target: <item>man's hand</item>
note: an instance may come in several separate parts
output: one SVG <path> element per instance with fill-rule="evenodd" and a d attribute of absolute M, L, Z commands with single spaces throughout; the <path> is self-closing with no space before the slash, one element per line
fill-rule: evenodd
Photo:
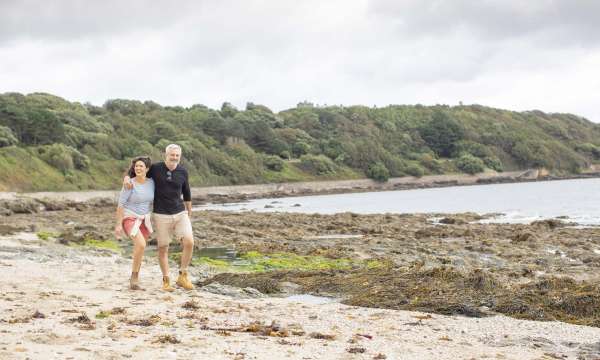
<path fill-rule="evenodd" d="M 129 190 L 133 188 L 133 183 L 132 185 L 131 178 L 127 175 L 126 175 L 123 180 L 123 186 L 124 188 Z"/>

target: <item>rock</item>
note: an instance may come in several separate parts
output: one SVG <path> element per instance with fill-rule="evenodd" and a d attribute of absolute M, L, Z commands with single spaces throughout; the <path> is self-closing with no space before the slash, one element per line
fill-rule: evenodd
<path fill-rule="evenodd" d="M 458 218 L 445 217 L 441 219 L 437 222 L 444 224 L 458 224 L 456 225 L 466 224 L 466 221 L 463 220 Z"/>
<path fill-rule="evenodd" d="M 536 238 L 534 234 L 529 232 L 519 232 L 515 234 L 511 238 L 513 243 L 523 242 L 536 240 Z"/>
<path fill-rule="evenodd" d="M 108 207 L 112 207 L 116 205 L 115 201 L 112 200 L 108 198 L 94 198 L 89 200 L 84 204 L 86 205 L 93 208 Z"/>
<path fill-rule="evenodd" d="M 555 219 L 548 219 L 544 220 L 541 220 L 532 222 L 531 225 L 534 226 L 541 226 L 546 227 L 550 229 L 553 229 L 561 227 L 568 225 L 567 223 L 561 220 Z"/>
<path fill-rule="evenodd" d="M 11 225 L 5 224 L 0 224 L 0 235 L 7 235 L 15 233 L 22 230 L 22 228 Z"/>
<path fill-rule="evenodd" d="M 282 292 L 288 294 L 295 294 L 299 293 L 301 289 L 301 285 L 294 283 L 286 281 L 278 283 L 278 286 L 281 291 Z"/>
<path fill-rule="evenodd" d="M 74 242 L 79 242 L 81 237 L 77 237 L 72 229 L 68 229 L 63 232 L 57 237 L 59 243 L 67 245 L 68 244 Z"/>
<path fill-rule="evenodd" d="M 202 290 L 216 294 L 224 295 L 229 296 L 236 299 L 257 298 L 262 298 L 267 297 L 257 290 L 253 288 L 249 287 L 244 288 L 240 288 L 228 285 L 224 285 L 219 283 L 214 282 L 202 287 Z"/>
<path fill-rule="evenodd" d="M 44 207 L 46 211 L 55 211 L 66 210 L 70 208 L 70 204 L 69 203 L 57 200 L 53 200 L 44 198 L 44 199 L 39 200 L 39 201 Z"/>
<path fill-rule="evenodd" d="M 19 198 L 11 201 L 4 201 L 0 203 L 0 207 L 7 209 L 13 213 L 18 214 L 28 214 L 37 213 L 40 209 L 42 207 L 40 203 L 33 199 L 23 198 Z"/>
<path fill-rule="evenodd" d="M 40 319 L 41 318 L 46 318 L 46 316 L 42 313 L 37 310 L 36 310 L 32 316 L 32 318 Z"/>

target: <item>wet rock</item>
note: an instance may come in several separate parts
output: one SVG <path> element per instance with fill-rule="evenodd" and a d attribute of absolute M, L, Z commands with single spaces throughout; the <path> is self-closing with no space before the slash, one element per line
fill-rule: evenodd
<path fill-rule="evenodd" d="M 9 200 L 4 200 L 0 202 L 0 208 L 3 208 L 12 213 L 17 214 L 31 214 L 36 213 L 44 208 L 40 203 L 33 199 L 23 198 L 18 198 L 18 199 L 7 201 Z"/>
<path fill-rule="evenodd" d="M 45 198 L 38 201 L 44 206 L 44 207 L 46 211 L 57 211 L 66 210 L 70 208 L 71 207 L 71 203 L 69 202 L 57 200 L 47 199 Z"/>
<path fill-rule="evenodd" d="M 464 219 L 449 217 L 445 217 L 441 219 L 438 222 L 442 224 L 466 224 L 466 221 L 462 220 Z"/>
<path fill-rule="evenodd" d="M 279 282 L 278 286 L 282 293 L 289 294 L 297 294 L 301 292 L 301 285 L 287 281 Z"/>
<path fill-rule="evenodd" d="M 214 282 L 209 284 L 202 287 L 202 290 L 216 294 L 228 296 L 236 299 L 257 298 L 262 298 L 267 297 L 259 291 L 253 288 L 249 287 L 241 288 L 228 285 L 224 285 L 219 283 Z"/>
<path fill-rule="evenodd" d="M 536 237 L 533 233 L 525 231 L 526 232 L 519 232 L 513 235 L 511 239 L 513 243 L 525 242 L 530 241 L 535 241 Z"/>
<path fill-rule="evenodd" d="M 89 200 L 84 204 L 92 208 L 97 208 L 114 207 L 116 204 L 114 200 L 107 198 L 94 198 Z"/>
<path fill-rule="evenodd" d="M 79 239 L 75 234 L 73 230 L 72 229 L 68 229 L 63 232 L 59 234 L 57 238 L 59 243 L 66 245 L 70 243 L 73 243 L 78 241 Z"/>
<path fill-rule="evenodd" d="M 558 219 L 547 219 L 545 220 L 541 220 L 532 222 L 530 226 L 544 227 L 548 227 L 546 228 L 553 229 L 563 227 L 568 225 L 568 223 Z"/>

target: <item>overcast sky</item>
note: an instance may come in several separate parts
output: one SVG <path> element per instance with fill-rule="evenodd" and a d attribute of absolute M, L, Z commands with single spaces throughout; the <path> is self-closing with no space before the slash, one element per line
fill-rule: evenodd
<path fill-rule="evenodd" d="M 112 98 L 152 100 L 164 105 L 182 105 L 203 104 L 216 109 L 226 100 L 241 108 L 248 102 L 264 104 L 277 111 L 293 107 L 303 99 L 318 104 L 384 106 L 390 104 L 478 104 L 507 109 L 574 113 L 600 123 L 600 0 L 451 0 L 198 0 L 194 1 L 108 0 L 99 1 L 75 0 L 0 0 L 0 92 L 49 92 L 73 101 L 89 102 L 99 105 Z"/>

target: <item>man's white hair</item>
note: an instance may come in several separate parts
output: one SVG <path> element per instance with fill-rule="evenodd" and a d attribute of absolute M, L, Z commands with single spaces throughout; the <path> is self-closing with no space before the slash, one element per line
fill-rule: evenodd
<path fill-rule="evenodd" d="M 182 150 L 180 145 L 174 144 L 169 144 L 165 149 L 165 153 L 169 153 L 169 151 L 174 150 L 179 150 L 181 152 Z"/>

